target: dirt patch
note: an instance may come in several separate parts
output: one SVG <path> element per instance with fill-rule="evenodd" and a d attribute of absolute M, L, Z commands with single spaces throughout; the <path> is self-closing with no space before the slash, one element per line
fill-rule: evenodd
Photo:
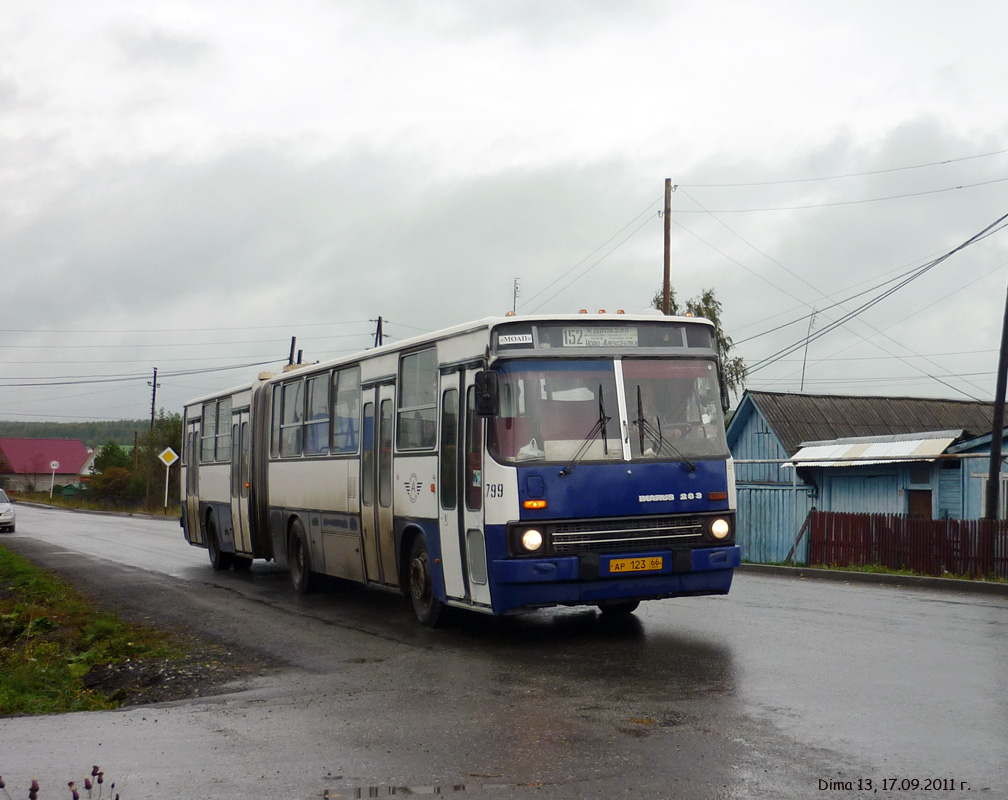
<path fill-rule="evenodd" d="M 279 666 L 272 662 L 214 642 L 203 641 L 193 638 L 185 643 L 186 653 L 182 658 L 139 659 L 95 668 L 83 678 L 84 686 L 93 691 L 99 691 L 124 706 L 147 705 L 219 694 L 239 688 L 244 680 L 275 671 Z"/>

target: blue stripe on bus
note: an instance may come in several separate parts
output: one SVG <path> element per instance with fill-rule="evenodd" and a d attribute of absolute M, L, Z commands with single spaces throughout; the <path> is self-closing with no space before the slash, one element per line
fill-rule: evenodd
<path fill-rule="evenodd" d="M 561 465 L 517 466 L 520 520 L 524 521 L 602 517 L 638 516 L 677 513 L 687 514 L 728 510 L 726 461 L 721 459 L 694 461 L 695 471 L 682 462 L 579 464 L 568 475 L 560 476 Z M 540 510 L 524 509 L 524 500 L 547 500 L 547 508 Z M 722 499 L 708 499 L 711 492 L 721 493 Z"/>

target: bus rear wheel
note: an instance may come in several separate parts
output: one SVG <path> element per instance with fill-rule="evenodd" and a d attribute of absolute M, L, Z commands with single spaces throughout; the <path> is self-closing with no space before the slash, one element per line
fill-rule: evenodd
<path fill-rule="evenodd" d="M 216 526 L 212 518 L 208 520 L 207 529 L 207 545 L 211 566 L 214 571 L 226 571 L 231 565 L 231 558 L 230 554 L 223 552 L 221 546 Z"/>
<path fill-rule="evenodd" d="M 408 577 L 408 591 L 414 612 L 419 621 L 425 625 L 435 627 L 440 621 L 446 605 L 434 596 L 430 560 L 424 537 L 418 534 L 411 544 Z"/>
<path fill-rule="evenodd" d="M 296 591 L 300 594 L 308 594 L 313 587 L 312 565 L 309 546 L 303 525 L 299 519 L 295 519 L 291 526 L 288 545 L 288 561 L 292 583 Z"/>

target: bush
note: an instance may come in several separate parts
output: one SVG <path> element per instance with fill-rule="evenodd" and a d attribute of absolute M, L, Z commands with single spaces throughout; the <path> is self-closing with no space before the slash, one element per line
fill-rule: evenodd
<path fill-rule="evenodd" d="M 124 506 L 130 502 L 132 494 L 133 476 L 130 470 L 122 467 L 110 467 L 102 472 L 93 476 L 90 483 L 90 492 L 97 499 L 105 501 L 117 506 Z"/>

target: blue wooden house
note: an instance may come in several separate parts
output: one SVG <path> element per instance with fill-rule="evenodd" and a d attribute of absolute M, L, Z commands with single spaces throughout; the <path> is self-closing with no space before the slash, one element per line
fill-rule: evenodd
<path fill-rule="evenodd" d="M 989 452 L 993 403 L 936 399 L 818 395 L 747 391 L 728 427 L 727 438 L 735 463 L 738 506 L 737 536 L 746 560 L 760 564 L 785 561 L 810 510 L 900 514 L 932 518 L 977 518 L 983 514 L 983 481 L 976 478 L 988 468 L 981 455 Z M 791 560 L 805 564 L 808 543 L 804 538 Z"/>

